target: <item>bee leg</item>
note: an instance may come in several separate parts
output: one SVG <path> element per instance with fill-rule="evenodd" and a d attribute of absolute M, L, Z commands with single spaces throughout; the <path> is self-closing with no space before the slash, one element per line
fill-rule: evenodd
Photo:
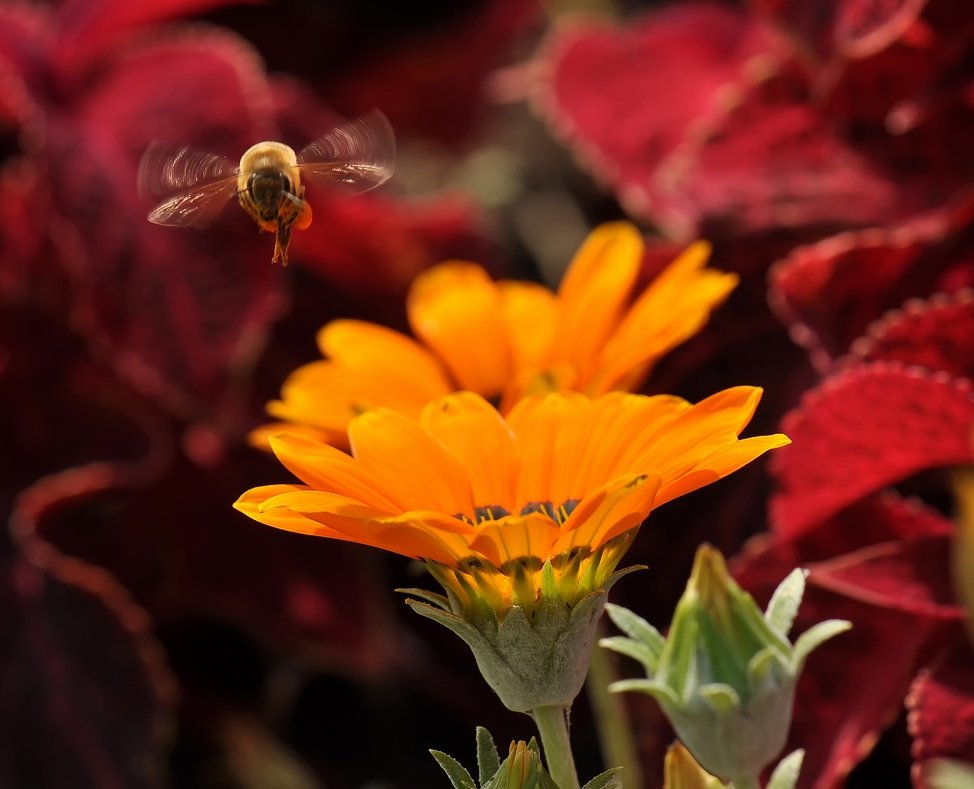
<path fill-rule="evenodd" d="M 288 250 L 296 216 L 282 216 L 277 223 L 274 253 L 273 252 L 272 263 L 280 262 L 281 266 L 287 266 L 288 262 Z"/>

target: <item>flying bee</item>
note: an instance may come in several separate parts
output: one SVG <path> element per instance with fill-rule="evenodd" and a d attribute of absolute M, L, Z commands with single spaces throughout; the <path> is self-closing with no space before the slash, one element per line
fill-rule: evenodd
<path fill-rule="evenodd" d="M 298 152 L 283 143 L 268 141 L 255 144 L 244 153 L 237 167 L 225 157 L 184 147 L 168 147 L 155 142 L 148 147 L 139 165 L 138 186 L 142 197 L 161 201 L 148 214 L 148 221 L 162 225 L 205 227 L 214 220 L 228 200 L 235 196 L 261 229 L 276 234 L 272 263 L 287 265 L 292 229 L 305 230 L 312 222 L 312 206 L 304 199 L 305 187 L 301 178 L 339 186 L 347 193 L 360 193 L 380 185 L 391 176 L 394 168 L 395 140 L 391 125 L 382 113 L 374 111 L 368 115 L 336 127 Z"/>

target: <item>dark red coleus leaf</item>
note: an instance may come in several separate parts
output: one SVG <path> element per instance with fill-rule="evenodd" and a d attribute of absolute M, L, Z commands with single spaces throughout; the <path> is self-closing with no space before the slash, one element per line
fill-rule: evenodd
<path fill-rule="evenodd" d="M 599 180 L 612 187 L 629 211 L 641 217 L 656 217 L 658 196 L 654 180 L 657 167 L 680 143 L 690 128 L 719 111 L 725 100 L 726 86 L 737 81 L 753 59 L 768 52 L 772 45 L 764 30 L 742 11 L 709 3 L 690 2 L 669 6 L 632 21 L 626 28 L 581 24 L 561 30 L 549 41 L 538 62 L 541 77 L 534 103 L 537 110 Z"/>
<path fill-rule="evenodd" d="M 801 406 L 783 419 L 782 430 L 792 438 L 794 444 L 779 451 L 771 462 L 779 488 L 771 503 L 771 527 L 777 534 L 797 536 L 813 528 L 864 496 L 922 470 L 972 462 L 974 453 L 971 431 L 974 426 L 974 395 L 969 382 L 936 375 L 890 363 L 872 363 L 837 374 L 809 394 Z"/>
<path fill-rule="evenodd" d="M 798 686 L 793 720 L 786 751 L 800 747 L 807 751 L 798 786 L 821 789 L 840 785 L 847 773 L 870 751 L 882 731 L 896 717 L 912 677 L 916 674 L 919 654 L 938 630 L 927 618 L 888 608 L 879 608 L 809 584 L 791 635 L 793 639 L 811 626 L 830 617 L 850 620 L 854 627 L 810 654 Z M 792 544 L 768 535 L 752 540 L 733 564 L 735 578 L 763 606 L 776 586 L 795 566 L 799 566 Z"/>
<path fill-rule="evenodd" d="M 43 569 L 10 552 L 0 563 L 0 631 L 4 634 L 0 657 L 0 785 L 14 787 L 101 789 L 147 789 L 167 786 L 165 744 L 171 731 L 171 710 L 175 690 L 158 645 L 149 633 L 147 617 L 107 573 L 75 560 L 67 560 L 35 544 L 30 552 L 42 561 Z"/>
<path fill-rule="evenodd" d="M 954 648 L 946 653 L 939 662 L 921 672 L 912 686 L 907 699 L 910 732 L 913 736 L 914 780 L 917 786 L 926 787 L 933 759 L 946 758 L 966 762 L 974 770 L 974 651 L 965 639 L 959 637 Z"/>
<path fill-rule="evenodd" d="M 974 203 L 962 200 L 944 210 L 895 227 L 846 233 L 797 249 L 773 267 L 769 276 L 770 289 L 769 298 L 772 307 L 789 326 L 793 339 L 808 349 L 818 369 L 827 369 L 833 359 L 847 351 L 851 343 L 888 310 L 899 307 L 909 298 L 924 297 L 941 290 L 956 290 L 974 284 L 974 246 L 970 243 Z"/>
<path fill-rule="evenodd" d="M 801 0 L 751 0 L 752 7 L 778 25 L 809 53 L 821 59 L 836 57 L 863 57 L 883 49 L 902 35 L 915 22 L 928 0 L 824 0 L 814 3 L 806 3 Z"/>
<path fill-rule="evenodd" d="M 933 619 L 958 620 L 966 617 L 966 610 L 956 602 L 950 578 L 950 552 L 954 535 L 946 535 L 878 544 L 810 565 L 809 582 L 851 598 L 877 606 L 895 609 Z"/>
<path fill-rule="evenodd" d="M 682 235 L 763 232 L 775 229 L 834 228 L 880 224 L 915 209 L 921 204 L 920 195 L 900 184 L 900 174 L 874 161 L 868 153 L 852 143 L 820 111 L 811 100 L 804 77 L 793 63 L 772 60 L 726 91 L 720 111 L 699 120 L 693 134 L 662 163 L 654 179 L 664 196 L 657 219 L 667 228 Z"/>
<path fill-rule="evenodd" d="M 243 447 L 212 468 L 203 468 L 176 457 L 163 471 L 151 456 L 135 464 L 105 464 L 80 468 L 40 481 L 23 494 L 17 516 L 23 535 L 52 544 L 57 550 L 111 570 L 160 625 L 206 617 L 232 621 L 276 648 L 303 649 L 310 657 L 355 673 L 371 675 L 388 670 L 401 654 L 395 646 L 401 635 L 390 614 L 394 596 L 377 579 L 379 570 L 373 553 L 333 541 L 292 534 L 255 524 L 232 509 L 232 502 L 247 488 L 274 478 L 276 462 L 255 450 Z"/>
<path fill-rule="evenodd" d="M 118 41 L 124 32 L 171 20 L 200 14 L 217 7 L 255 1 L 251 0 L 147 0 L 137 3 L 129 3 L 122 0 L 66 0 L 57 11 L 58 34 L 61 41 L 56 54 L 57 68 L 67 74 L 77 70 L 79 64 L 103 54 L 105 49 Z M 185 87 L 180 83 L 173 81 L 173 86 Z"/>
<path fill-rule="evenodd" d="M 974 379 L 974 291 L 966 289 L 952 294 L 938 294 L 928 299 L 915 299 L 907 302 L 902 309 L 892 311 L 870 326 L 866 334 L 853 343 L 850 354 L 843 360 L 844 366 L 882 360 L 923 367 L 929 370 L 940 371 L 959 378 Z"/>

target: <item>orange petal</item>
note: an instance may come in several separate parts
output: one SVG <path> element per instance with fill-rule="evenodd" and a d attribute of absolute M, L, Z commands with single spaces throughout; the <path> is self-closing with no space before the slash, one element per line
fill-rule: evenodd
<path fill-rule="evenodd" d="M 507 417 L 508 425 L 515 435 L 517 450 L 521 460 L 516 489 L 515 500 L 523 506 L 529 503 L 551 501 L 553 486 L 557 485 L 558 476 L 566 474 L 565 465 L 559 454 L 559 436 L 565 427 L 590 407 L 589 399 L 579 393 L 565 392 L 533 396 L 518 402 Z"/>
<path fill-rule="evenodd" d="M 497 396 L 513 373 L 512 355 L 507 336 L 499 289 L 482 268 L 472 263 L 452 262 L 436 266 L 419 275 L 411 287 L 407 301 L 409 320 L 415 334 L 442 359 L 458 385 L 456 388 L 474 391 L 487 397 Z"/>
<path fill-rule="evenodd" d="M 507 336 L 510 340 L 513 365 L 516 371 L 536 371 L 547 367 L 551 363 L 550 354 L 555 335 L 558 316 L 558 302 L 553 293 L 545 287 L 533 283 L 506 281 L 497 283 L 501 301 L 502 316 L 507 329 Z"/>
<path fill-rule="evenodd" d="M 349 419 L 360 413 L 378 407 L 387 407 L 415 416 L 427 402 L 450 391 L 449 387 L 441 387 L 434 381 L 416 377 L 412 371 L 401 370 L 395 367 L 352 368 L 330 361 L 319 361 L 304 366 L 295 371 L 283 384 L 281 400 L 269 402 L 267 409 L 273 416 L 293 422 L 308 424 L 333 432 L 345 433 Z"/>
<path fill-rule="evenodd" d="M 699 331 L 709 318 L 711 311 L 725 299 L 737 284 L 737 275 L 704 268 L 710 252 L 709 243 L 697 242 L 686 250 L 651 283 L 630 308 L 601 352 L 599 368 L 585 390 L 592 395 L 620 388 L 619 383 L 625 379 L 628 388 L 639 385 L 652 366 L 661 356 Z"/>
<path fill-rule="evenodd" d="M 374 478 L 376 490 L 380 490 L 402 510 L 432 510 L 450 515 L 463 514 L 473 519 L 475 505 L 470 479 L 460 462 L 416 421 L 406 416 L 387 409 L 377 409 L 356 417 L 349 425 L 349 440 L 352 453 L 365 472 Z"/>
<path fill-rule="evenodd" d="M 583 380 L 588 378 L 603 346 L 617 325 L 634 286 L 644 251 L 642 236 L 634 225 L 626 222 L 603 224 L 590 234 L 568 268 L 558 292 L 560 314 L 552 362 L 571 362 L 578 369 Z"/>
<path fill-rule="evenodd" d="M 582 546 L 595 550 L 618 535 L 639 525 L 652 512 L 660 482 L 659 478 L 640 475 L 616 480 L 585 497 L 576 507 L 562 526 L 561 537 L 553 548 L 554 554 L 559 555 L 576 547 Z"/>
<path fill-rule="evenodd" d="M 341 446 L 347 443 L 345 431 L 338 432 L 320 428 L 298 422 L 276 422 L 263 425 L 251 431 L 247 436 L 247 442 L 253 447 L 267 451 L 271 451 L 270 441 L 272 437 L 286 434 L 300 437 L 308 440 L 324 442 L 337 446 Z"/>
<path fill-rule="evenodd" d="M 738 470 L 768 451 L 792 443 L 783 433 L 742 439 L 711 454 L 699 461 L 695 469 L 669 482 L 659 492 L 657 504 L 664 503 L 726 476 Z"/>
<path fill-rule="evenodd" d="M 344 368 L 379 370 L 397 370 L 403 379 L 411 378 L 426 385 L 437 394 L 452 390 L 452 383 L 447 379 L 444 369 L 434 355 L 411 338 L 401 333 L 372 323 L 347 319 L 331 321 L 318 332 L 317 341 L 322 354 L 338 363 Z"/>
<path fill-rule="evenodd" d="M 372 476 L 355 460 L 343 451 L 324 443 L 311 441 L 292 435 L 283 435 L 270 438 L 271 447 L 276 456 L 285 467 L 314 490 L 337 494 L 373 507 L 382 515 L 398 514 L 401 510 L 401 505 L 378 486 Z"/>
<path fill-rule="evenodd" d="M 262 505 L 269 499 L 291 492 L 295 492 L 304 489 L 291 485 L 269 485 L 254 488 L 245 492 L 234 504 L 234 508 L 260 523 L 287 531 L 349 541 L 349 537 L 302 514 L 281 508 L 263 509 Z"/>
<path fill-rule="evenodd" d="M 501 506 L 510 511 L 515 508 L 515 481 L 518 465 L 513 434 L 497 411 L 479 395 L 468 392 L 461 392 L 430 403 L 424 410 L 420 419 L 422 426 L 456 457 L 467 473 L 471 482 L 474 501 L 478 507 Z"/>
<path fill-rule="evenodd" d="M 479 525 L 477 534 L 471 542 L 471 548 L 484 556 L 497 568 L 503 568 L 507 562 L 528 557 L 536 557 L 542 562 L 551 556 L 551 549 L 558 537 L 560 532 L 557 524 L 545 515 L 537 512 L 522 516 L 514 515 L 504 517 L 494 521 L 486 521 Z"/>

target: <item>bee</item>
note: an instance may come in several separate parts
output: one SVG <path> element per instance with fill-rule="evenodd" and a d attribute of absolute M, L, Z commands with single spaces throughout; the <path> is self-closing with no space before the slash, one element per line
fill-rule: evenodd
<path fill-rule="evenodd" d="M 259 142 L 244 152 L 237 167 L 225 157 L 184 147 L 172 147 L 154 143 L 146 150 L 139 165 L 138 186 L 142 197 L 161 201 L 147 214 L 148 221 L 162 225 L 205 227 L 213 221 L 227 202 L 234 197 L 262 230 L 276 233 L 272 262 L 287 266 L 289 246 L 293 229 L 305 230 L 312 222 L 312 208 L 304 198 L 305 188 L 301 178 L 339 186 L 347 193 L 361 193 L 384 183 L 394 170 L 395 140 L 391 125 L 382 113 L 375 111 L 363 117 L 336 127 L 298 152 L 283 143 L 271 141 Z"/>

